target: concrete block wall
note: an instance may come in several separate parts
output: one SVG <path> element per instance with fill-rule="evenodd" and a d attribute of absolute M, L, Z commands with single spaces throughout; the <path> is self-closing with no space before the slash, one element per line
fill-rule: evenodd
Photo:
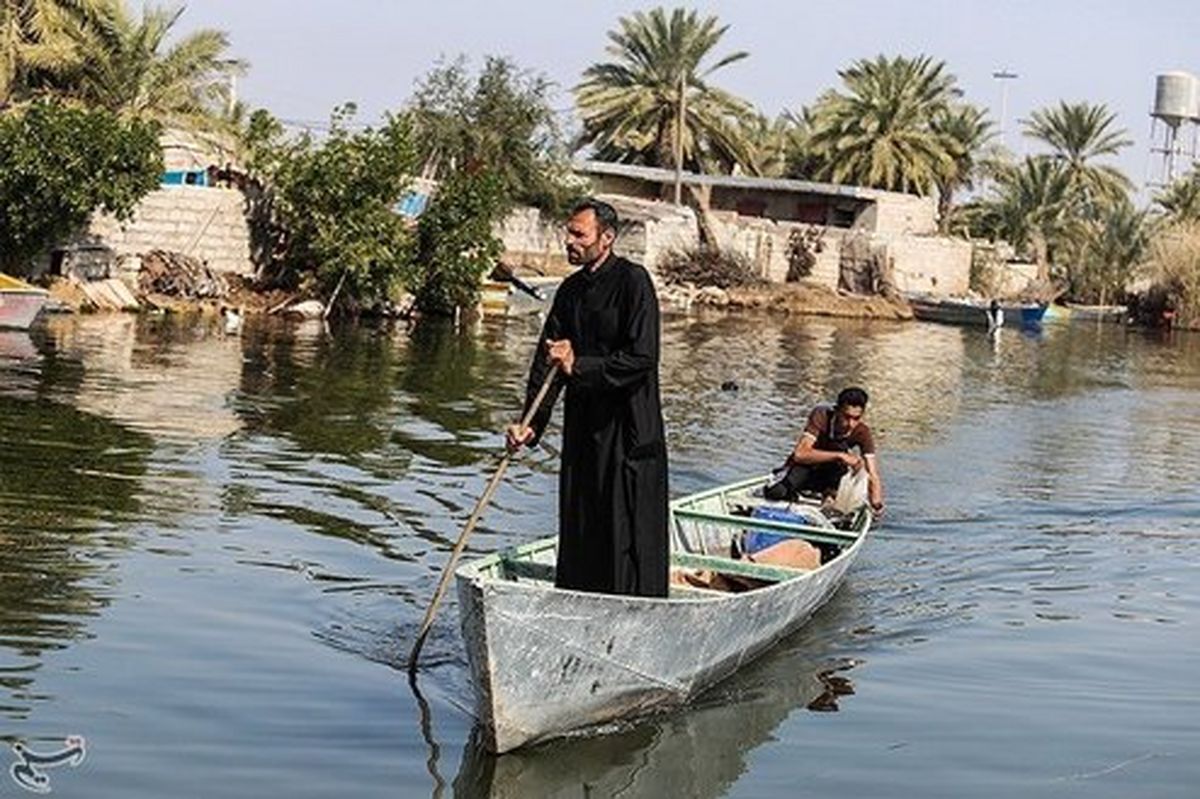
<path fill-rule="evenodd" d="M 972 245 L 964 241 L 934 236 L 870 234 L 864 231 L 824 228 L 823 247 L 808 279 L 834 290 L 838 289 L 843 245 L 850 234 L 865 238 L 867 252 L 881 252 L 891 267 L 893 281 L 901 291 L 927 292 L 939 295 L 966 294 L 969 285 Z M 615 205 L 624 222 L 616 248 L 618 253 L 647 266 L 654 275 L 659 260 L 669 250 L 696 246 L 699 240 L 698 225 L 693 211 L 666 203 L 614 196 L 604 196 Z M 733 212 L 713 211 L 709 217 L 720 247 L 744 253 L 760 276 L 773 283 L 785 282 L 788 270 L 787 249 L 792 231 L 812 227 L 801 223 L 779 222 L 757 217 L 742 217 Z M 545 221 L 534 208 L 516 209 L 499 227 L 497 233 L 505 245 L 505 261 L 512 264 L 533 263 L 564 265 L 561 224 Z M 924 201 L 914 197 L 910 209 L 920 209 Z"/>
<path fill-rule="evenodd" d="M 1037 281 L 1038 267 L 1036 263 L 1006 262 L 999 265 L 994 276 L 994 289 L 997 295 L 1002 297 L 1015 296 L 1021 294 Z"/>
<path fill-rule="evenodd" d="M 931 235 L 937 233 L 937 210 L 936 199 L 929 197 L 921 197 L 893 192 L 878 192 L 875 196 L 875 203 L 861 214 L 855 226 L 880 235 L 888 236 L 903 235 Z"/>
<path fill-rule="evenodd" d="M 122 255 L 135 255 L 158 249 L 176 251 L 202 259 L 214 270 L 245 275 L 253 274 L 255 268 L 251 258 L 250 228 L 245 212 L 245 196 L 235 189 L 182 186 L 165 186 L 144 197 L 130 221 L 122 223 L 106 215 L 99 215 L 93 219 L 87 232 L 88 239 L 97 239 Z"/>
<path fill-rule="evenodd" d="M 561 224 L 544 218 L 538 209 L 530 207 L 518 207 L 509 213 L 496 227 L 494 234 L 501 240 L 504 250 L 503 260 L 509 266 L 529 268 L 538 273 L 551 273 L 560 272 L 568 268 L 564 247 L 564 230 Z"/>
<path fill-rule="evenodd" d="M 711 217 L 714 232 L 720 247 L 741 253 L 749 260 L 755 273 L 769 282 L 784 283 L 789 270 L 788 249 L 793 231 L 810 229 L 814 226 L 789 222 L 778 222 L 763 218 L 742 216 L 725 212 L 712 212 Z M 825 229 L 821 252 L 816 254 L 816 263 L 807 279 L 835 289 L 838 283 L 841 243 L 845 233 L 841 230 L 831 228 Z"/>
<path fill-rule="evenodd" d="M 618 254 L 645 265 L 654 275 L 658 261 L 668 250 L 696 245 L 698 241 L 697 226 L 694 213 L 688 208 L 677 208 L 667 203 L 617 196 L 602 196 L 612 203 L 622 221 L 621 230 L 614 249 Z M 554 273 L 569 269 L 564 252 L 564 230 L 561 222 L 546 219 L 536 208 L 516 208 L 497 226 L 495 233 L 504 246 L 503 260 L 508 264 L 529 266 L 539 271 Z"/>
<path fill-rule="evenodd" d="M 968 293 L 972 255 L 972 246 L 969 242 L 942 237 L 897 236 L 888 238 L 878 237 L 877 241 L 886 245 L 886 256 L 891 267 L 893 283 L 901 292 L 922 292 L 942 296 L 963 295 Z"/>
<path fill-rule="evenodd" d="M 644 242 L 638 253 L 638 238 L 624 234 L 618 241 L 617 250 L 623 255 L 646 266 L 657 281 L 657 267 L 662 258 L 671 250 L 692 248 L 698 245 L 699 239 L 695 218 L 690 212 L 685 216 L 648 220 L 642 223 L 645 231 Z M 625 247 L 629 252 L 622 252 Z"/>

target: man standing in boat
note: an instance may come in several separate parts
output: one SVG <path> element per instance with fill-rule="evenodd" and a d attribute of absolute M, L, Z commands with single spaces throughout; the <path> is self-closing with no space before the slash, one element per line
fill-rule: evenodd
<path fill-rule="evenodd" d="M 510 451 L 536 443 L 546 429 L 557 394 L 565 387 L 562 460 L 559 483 L 559 532 L 556 585 L 561 588 L 616 594 L 666 597 L 668 581 L 668 514 L 667 461 L 659 386 L 660 323 L 657 296 L 647 270 L 612 252 L 618 225 L 617 213 L 609 204 L 589 198 L 574 208 L 566 226 L 567 261 L 581 268 L 565 279 L 556 293 L 529 374 L 526 404 L 528 409 L 551 367 L 559 367 L 549 393 L 528 428 L 513 423 L 506 433 Z"/>
<path fill-rule="evenodd" d="M 788 459 L 764 492 L 766 498 L 774 500 L 793 499 L 801 490 L 829 494 L 836 492 L 843 475 L 866 469 L 868 480 L 868 500 L 877 515 L 883 511 L 883 488 L 876 457 L 876 447 L 871 431 L 863 418 L 868 399 L 867 392 L 862 388 L 850 387 L 841 391 L 834 406 L 818 405 L 809 412 L 805 428 Z"/>

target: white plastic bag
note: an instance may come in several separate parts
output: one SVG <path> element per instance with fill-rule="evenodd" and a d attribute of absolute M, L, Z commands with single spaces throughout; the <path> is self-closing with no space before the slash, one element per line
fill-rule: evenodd
<path fill-rule="evenodd" d="M 868 502 L 868 474 L 865 465 L 856 472 L 848 471 L 842 477 L 835 497 L 832 504 L 831 509 L 846 515 L 852 514 Z"/>

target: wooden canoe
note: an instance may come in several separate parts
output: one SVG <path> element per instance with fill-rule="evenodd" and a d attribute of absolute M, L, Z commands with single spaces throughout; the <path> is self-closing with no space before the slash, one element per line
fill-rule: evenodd
<path fill-rule="evenodd" d="M 670 597 L 664 599 L 607 595 L 558 589 L 553 586 L 556 538 L 548 538 L 469 562 L 456 571 L 461 626 L 476 693 L 476 712 L 487 748 L 496 753 L 681 705 L 759 655 L 802 624 L 833 595 L 867 539 L 872 517 L 864 507 L 837 528 L 825 519 L 816 503 L 770 503 L 760 497 L 765 478 L 755 478 L 678 499 L 671 503 L 671 568 L 705 569 L 758 580 L 762 587 L 736 594 L 672 584 Z M 828 554 L 819 569 L 808 571 L 762 565 L 728 557 L 732 538 L 747 529 L 763 530 L 819 544 Z M 786 508 L 811 518 L 809 525 L 749 517 L 761 505 Z"/>

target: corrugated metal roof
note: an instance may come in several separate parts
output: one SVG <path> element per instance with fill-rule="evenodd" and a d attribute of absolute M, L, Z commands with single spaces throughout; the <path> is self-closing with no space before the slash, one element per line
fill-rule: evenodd
<path fill-rule="evenodd" d="M 779 178 L 767 178 L 739 175 L 707 175 L 684 171 L 681 176 L 684 184 L 783 192 L 828 195 L 873 202 L 888 196 L 911 197 L 902 194 L 863 187 Z M 591 160 L 575 161 L 572 168 L 578 173 L 614 176 L 670 184 L 675 180 L 675 170 Z"/>

